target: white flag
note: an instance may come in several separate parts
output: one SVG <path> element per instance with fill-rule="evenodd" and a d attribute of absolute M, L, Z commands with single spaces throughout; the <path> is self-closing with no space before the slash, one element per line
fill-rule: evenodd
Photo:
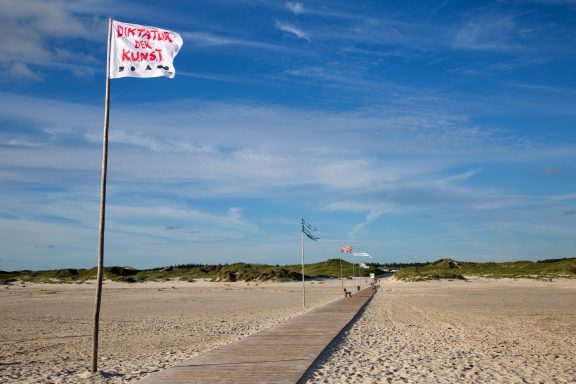
<path fill-rule="evenodd" d="M 358 257 L 366 257 L 373 258 L 367 253 L 362 252 L 360 253 L 353 253 L 353 256 Z"/>
<path fill-rule="evenodd" d="M 124 23 L 113 20 L 112 25 L 109 70 L 109 78 L 136 77 L 146 78 L 163 76 L 171 78 L 175 77 L 175 69 L 172 62 L 179 51 L 183 43 L 181 36 L 174 32 L 153 27 Z"/>

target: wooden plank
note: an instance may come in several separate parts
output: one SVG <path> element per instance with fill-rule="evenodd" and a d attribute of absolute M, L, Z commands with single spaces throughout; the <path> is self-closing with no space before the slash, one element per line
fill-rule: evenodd
<path fill-rule="evenodd" d="M 161 372 L 149 376 L 140 381 L 141 384 L 188 383 L 206 383 L 239 384 L 248 383 L 252 384 L 263 383 L 297 383 L 322 352 L 357 315 L 368 302 L 376 291 L 370 288 L 354 293 L 351 298 L 344 298 L 328 304 L 281 324 L 240 340 L 204 353 Z"/>

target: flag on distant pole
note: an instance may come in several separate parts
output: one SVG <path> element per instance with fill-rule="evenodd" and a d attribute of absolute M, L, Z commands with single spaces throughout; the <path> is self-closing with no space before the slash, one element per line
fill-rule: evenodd
<path fill-rule="evenodd" d="M 318 229 L 306 222 L 304 218 L 301 218 L 301 230 L 302 234 L 301 251 L 301 264 L 302 274 L 303 296 L 303 305 L 305 308 L 306 302 L 305 293 L 305 289 L 304 256 L 304 235 L 310 239 L 317 242 L 319 238 L 311 234 Z"/>
<path fill-rule="evenodd" d="M 352 253 L 352 246 L 350 245 L 342 244 L 340 247 L 340 253 Z M 342 258 L 340 258 L 340 275 L 342 290 L 344 286 L 343 279 L 342 262 Z"/>
<path fill-rule="evenodd" d="M 311 232 L 317 231 L 317 228 L 313 227 L 302 218 L 301 220 L 302 226 L 302 232 L 310 239 L 314 241 L 316 241 L 320 238 L 314 236 Z"/>
<path fill-rule="evenodd" d="M 110 78 L 135 77 L 145 78 L 163 76 L 172 78 L 176 75 L 172 62 L 183 43 L 180 35 L 174 32 L 153 27 L 124 23 L 109 18 L 108 28 L 107 47 L 105 103 L 103 133 L 101 180 L 100 207 L 96 296 L 93 323 L 92 355 L 91 372 L 97 372 L 99 324 L 104 266 L 104 245 L 106 197 L 107 163 L 108 155 L 108 139 L 110 96 Z"/>
<path fill-rule="evenodd" d="M 135 77 L 145 78 L 162 76 L 171 78 L 175 77 L 175 69 L 173 65 L 173 59 L 178 53 L 183 43 L 181 36 L 175 32 L 154 27 L 125 23 L 113 20 L 112 25 L 111 48 L 111 56 L 109 62 L 110 78 Z"/>
<path fill-rule="evenodd" d="M 364 257 L 373 258 L 368 253 L 362 252 L 356 252 L 352 253 L 352 256 L 357 257 Z M 359 265 L 359 275 L 360 273 L 360 266 L 361 268 L 363 263 Z"/>
<path fill-rule="evenodd" d="M 340 252 L 343 253 L 352 253 L 352 246 L 348 245 L 341 245 L 340 248 Z"/>

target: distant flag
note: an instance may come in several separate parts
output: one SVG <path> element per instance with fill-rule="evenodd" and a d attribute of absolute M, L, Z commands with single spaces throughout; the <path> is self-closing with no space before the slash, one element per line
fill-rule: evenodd
<path fill-rule="evenodd" d="M 314 241 L 316 241 L 320 238 L 314 236 L 311 232 L 317 231 L 317 228 L 313 227 L 302 218 L 301 220 L 302 226 L 302 232 L 310 239 Z"/>
<path fill-rule="evenodd" d="M 359 264 L 361 268 L 368 269 L 369 269 L 369 265 L 368 267 L 365 263 L 361 263 Z"/>
<path fill-rule="evenodd" d="M 373 257 L 368 254 L 368 253 L 361 252 L 359 253 L 353 253 L 353 256 L 358 257 L 367 257 L 371 258 Z"/>
<path fill-rule="evenodd" d="M 301 248 L 302 251 L 301 256 L 301 262 L 303 293 L 303 306 L 306 307 L 305 281 L 304 260 L 304 235 L 314 241 L 318 241 L 316 240 L 320 239 L 311 233 L 317 231 L 317 228 L 313 227 L 302 218 L 301 219 L 301 229 L 302 233 Z"/>
<path fill-rule="evenodd" d="M 112 22 L 111 47 L 109 65 L 109 78 L 136 77 L 145 78 L 162 76 L 171 78 L 175 77 L 175 69 L 173 65 L 173 59 L 178 53 L 183 43 L 181 36 L 174 32 L 153 27 L 124 23 L 114 20 Z"/>
<path fill-rule="evenodd" d="M 352 253 L 352 246 L 348 245 L 341 245 L 340 248 L 340 252 L 343 253 Z"/>

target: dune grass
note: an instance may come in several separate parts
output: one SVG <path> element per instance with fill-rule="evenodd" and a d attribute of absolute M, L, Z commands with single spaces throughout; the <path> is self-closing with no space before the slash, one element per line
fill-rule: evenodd
<path fill-rule="evenodd" d="M 112 266 L 104 268 L 104 279 L 132 283 L 150 281 L 178 280 L 189 281 L 208 278 L 217 281 L 251 281 L 255 280 L 262 281 L 288 281 L 301 280 L 301 264 L 280 266 L 276 265 L 254 264 L 242 263 L 211 265 L 187 264 L 140 270 L 129 267 Z M 33 282 L 53 283 L 80 283 L 84 281 L 96 279 L 97 268 L 85 269 L 75 269 L 68 268 L 55 270 L 33 271 L 28 270 L 11 272 L 0 271 L 0 284 L 10 284 L 17 280 Z M 305 278 L 340 278 L 340 259 L 330 259 L 325 261 L 305 265 Z M 342 259 L 342 268 L 344 277 L 352 275 L 352 264 Z M 382 273 L 380 269 L 373 267 L 363 275 L 370 273 Z M 355 274 L 358 275 L 357 265 Z"/>
<path fill-rule="evenodd" d="M 105 268 L 104 279 L 132 283 L 151 281 L 179 280 L 192 282 L 196 279 L 210 279 L 215 281 L 296 281 L 302 278 L 300 264 L 282 265 L 235 263 L 214 265 L 187 264 L 140 270 L 135 268 L 115 266 Z M 576 278 L 576 258 L 536 261 L 524 261 L 493 263 L 462 262 L 450 259 L 443 259 L 427 264 L 406 265 L 395 274 L 397 279 L 407 281 L 419 281 L 437 279 L 463 279 L 467 277 L 553 279 L 558 278 Z M 86 269 L 65 269 L 34 271 L 27 270 L 10 272 L 0 271 L 0 285 L 8 285 L 18 281 L 52 283 L 78 283 L 96 279 L 96 268 Z M 329 259 L 323 262 L 305 264 L 305 278 L 340 278 L 340 259 Z M 342 276 L 346 278 L 352 276 L 352 263 L 342 259 Z M 371 273 L 381 274 L 384 270 L 373 265 L 367 270 L 362 270 L 362 276 L 367 276 Z M 356 264 L 355 277 L 360 273 Z"/>
<path fill-rule="evenodd" d="M 464 279 L 468 277 L 503 278 L 526 278 L 531 279 L 576 278 L 576 258 L 568 258 L 564 259 L 553 259 L 534 262 L 530 261 L 503 262 L 499 263 L 491 262 L 486 263 L 466 262 L 462 262 L 450 259 L 442 259 L 426 265 L 403 268 L 396 275 L 396 279 L 407 281 L 417 281 L 437 279 Z"/>

